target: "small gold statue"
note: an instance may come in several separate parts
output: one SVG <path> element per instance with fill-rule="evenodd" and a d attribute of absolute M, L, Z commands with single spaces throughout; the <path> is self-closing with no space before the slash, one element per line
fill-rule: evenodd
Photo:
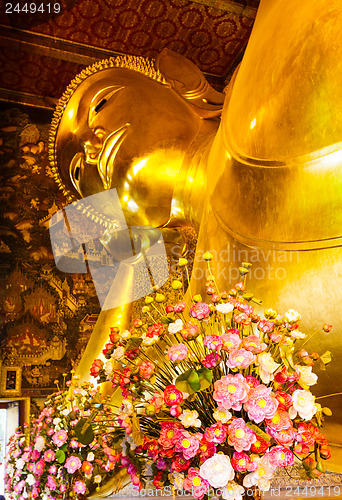
<path fill-rule="evenodd" d="M 200 71 L 183 57 L 165 49 L 154 63 L 130 56 L 99 62 L 75 78 L 60 101 L 53 123 L 50 147 L 52 165 L 58 182 L 70 201 L 112 188 L 117 189 L 128 224 L 173 228 L 188 224 L 198 229 L 198 243 L 191 284 L 193 293 L 203 292 L 206 274 L 203 252 L 210 251 L 213 255 L 213 271 L 221 287 L 235 284 L 238 278 L 237 268 L 243 260 L 254 264 L 247 285 L 267 308 L 270 303 L 284 313 L 290 304 L 299 310 L 308 329 L 320 328 L 324 321 L 335 325 L 330 337 L 316 340 L 329 346 L 336 358 L 342 355 L 342 344 L 338 336 L 342 326 L 342 175 L 342 82 L 342 8 L 340 0 L 262 0 L 245 56 L 224 95 L 211 88 Z M 96 353 L 100 351 L 119 313 L 123 319 L 129 310 L 123 308 L 101 316 L 79 370 L 86 373 Z M 335 416 L 327 438 L 340 443 L 342 414 L 338 398 L 328 400 Z M 339 392 L 341 381 L 338 362 L 334 362 L 325 378 L 325 392 Z M 109 216 L 108 206 L 91 207 L 103 216 Z"/>

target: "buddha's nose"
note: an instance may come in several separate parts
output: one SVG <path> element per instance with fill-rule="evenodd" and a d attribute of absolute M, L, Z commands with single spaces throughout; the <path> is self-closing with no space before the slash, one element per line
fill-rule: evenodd
<path fill-rule="evenodd" d="M 103 144 L 104 130 L 97 128 L 91 135 L 83 144 L 85 155 L 85 159 L 86 163 L 92 164 L 96 164 L 100 153 L 102 150 Z"/>

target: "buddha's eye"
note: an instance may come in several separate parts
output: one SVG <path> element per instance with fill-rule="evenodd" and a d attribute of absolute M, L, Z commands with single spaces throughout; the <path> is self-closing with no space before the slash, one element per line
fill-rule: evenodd
<path fill-rule="evenodd" d="M 102 99 L 97 105 L 94 110 L 95 114 L 96 112 L 97 114 L 104 105 L 107 101 L 107 99 Z"/>
<path fill-rule="evenodd" d="M 90 106 L 88 118 L 88 122 L 90 127 L 92 126 L 93 120 L 97 117 L 99 112 L 100 112 L 116 93 L 125 88 L 121 86 L 109 86 L 99 91 L 93 98 Z"/>

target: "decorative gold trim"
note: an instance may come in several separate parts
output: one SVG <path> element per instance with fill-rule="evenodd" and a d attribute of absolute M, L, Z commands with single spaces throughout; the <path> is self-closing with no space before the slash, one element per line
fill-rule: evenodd
<path fill-rule="evenodd" d="M 8 397 L 16 396 L 20 396 L 21 392 L 21 378 L 22 368 L 15 366 L 2 366 L 1 373 L 1 386 L 0 390 L 1 396 L 10 396 Z M 13 379 L 9 379 L 9 372 L 14 372 Z M 14 381 L 14 388 L 11 387 Z"/>

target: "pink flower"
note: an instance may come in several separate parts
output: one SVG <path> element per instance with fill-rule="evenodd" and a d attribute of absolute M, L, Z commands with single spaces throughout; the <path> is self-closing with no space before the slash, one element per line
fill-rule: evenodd
<path fill-rule="evenodd" d="M 171 361 L 174 362 L 178 362 L 182 361 L 186 359 L 188 355 L 188 349 L 186 345 L 182 343 L 174 345 L 173 345 L 169 348 L 168 352 L 168 356 Z"/>
<path fill-rule="evenodd" d="M 267 346 L 265 343 L 261 343 L 260 339 L 255 335 L 250 335 L 246 337 L 242 340 L 242 345 L 245 349 L 254 353 L 259 353 L 265 350 L 266 350 Z"/>
<path fill-rule="evenodd" d="M 45 461 L 42 459 L 40 459 L 36 464 L 35 470 L 35 474 L 38 476 L 41 476 L 43 474 L 45 465 Z"/>
<path fill-rule="evenodd" d="M 68 435 L 66 431 L 64 430 L 59 430 L 53 435 L 52 440 L 54 444 L 58 447 L 60 447 L 67 441 L 68 437 Z"/>
<path fill-rule="evenodd" d="M 246 313 L 242 312 L 242 313 L 235 315 L 234 318 L 235 322 L 239 324 L 243 324 L 243 325 L 247 326 L 251 324 L 251 319 Z"/>
<path fill-rule="evenodd" d="M 186 306 L 186 303 L 184 302 L 179 302 L 177 303 L 173 306 L 173 308 L 174 312 L 179 313 L 184 311 Z"/>
<path fill-rule="evenodd" d="M 269 428 L 273 430 L 278 432 L 289 428 L 292 427 L 292 422 L 287 412 L 283 410 L 278 407 L 274 415 L 271 419 L 265 419 L 265 422 Z"/>
<path fill-rule="evenodd" d="M 255 360 L 255 357 L 253 353 L 247 350 L 243 349 L 237 349 L 231 352 L 230 353 L 229 358 L 227 361 L 227 366 L 232 369 L 232 368 L 241 367 L 247 367 L 252 364 Z"/>
<path fill-rule="evenodd" d="M 57 471 L 57 466 L 55 465 L 51 465 L 49 468 L 49 473 L 53 475 L 56 475 Z"/>
<path fill-rule="evenodd" d="M 49 436 L 53 435 L 55 431 L 54 430 L 53 428 L 48 428 L 46 432 L 47 435 Z"/>
<path fill-rule="evenodd" d="M 182 335 L 185 340 L 192 340 L 196 338 L 199 334 L 199 326 L 189 321 L 184 326 L 182 331 L 181 332 Z"/>
<path fill-rule="evenodd" d="M 22 480 L 16 484 L 13 489 L 15 493 L 19 494 L 20 493 L 21 493 L 23 489 L 25 484 L 25 480 Z"/>
<path fill-rule="evenodd" d="M 247 412 L 250 419 L 258 423 L 262 422 L 265 418 L 272 419 L 276 412 L 278 406 L 278 402 L 274 396 L 272 392 L 272 388 L 261 384 L 256 387 L 251 389 L 248 396 L 248 400 L 244 404 L 244 408 Z"/>
<path fill-rule="evenodd" d="M 285 446 L 292 446 L 293 443 L 296 436 L 296 431 L 292 426 L 288 428 L 278 431 L 272 429 L 268 427 L 266 429 L 267 433 L 275 440 L 277 444 Z"/>
<path fill-rule="evenodd" d="M 48 488 L 51 490 L 55 490 L 57 486 L 57 484 L 54 478 L 50 475 L 48 475 L 47 479 L 47 483 L 46 483 Z"/>
<path fill-rule="evenodd" d="M 30 452 L 26 452 L 21 456 L 23 457 L 21 457 L 24 462 L 28 462 L 30 458 L 31 453 Z"/>
<path fill-rule="evenodd" d="M 281 446 L 276 446 L 266 453 L 266 455 L 272 467 L 276 468 L 277 467 L 286 467 L 294 464 L 294 459 L 292 451 L 289 448 Z"/>
<path fill-rule="evenodd" d="M 213 352 L 208 354 L 207 354 L 205 358 L 201 361 L 204 367 L 205 366 L 207 368 L 212 368 L 216 366 L 220 362 L 221 358 L 219 354 L 215 352 Z"/>
<path fill-rule="evenodd" d="M 194 457 L 197 453 L 200 444 L 198 439 L 194 436 L 193 436 L 188 432 L 183 430 L 179 430 L 176 435 L 175 442 L 175 452 L 182 452 L 184 459 L 190 459 Z"/>
<path fill-rule="evenodd" d="M 182 425 L 178 422 L 165 421 L 160 424 L 161 425 L 160 434 L 158 441 L 158 443 L 165 449 L 163 450 L 168 450 L 174 447 L 176 434 L 182 427 Z"/>
<path fill-rule="evenodd" d="M 234 350 L 239 348 L 241 344 L 241 339 L 237 329 L 231 329 L 233 330 L 228 330 L 225 334 L 221 335 L 221 340 L 223 341 L 223 345 L 222 348 L 227 351 L 230 352 Z"/>
<path fill-rule="evenodd" d="M 199 320 L 203 319 L 209 316 L 210 312 L 210 308 L 209 307 L 206 303 L 199 302 L 197 303 L 192 305 L 190 309 L 190 315 L 195 318 Z"/>
<path fill-rule="evenodd" d="M 27 469 L 29 472 L 33 472 L 35 469 L 35 464 L 31 462 L 27 465 Z"/>
<path fill-rule="evenodd" d="M 139 371 L 140 374 L 143 378 L 148 379 L 151 377 L 155 369 L 155 364 L 152 362 L 147 360 L 143 360 L 140 366 Z"/>
<path fill-rule="evenodd" d="M 164 397 L 162 393 L 156 392 L 155 392 L 149 401 L 149 403 L 154 405 L 156 409 L 156 411 L 157 413 L 162 406 L 164 402 Z"/>
<path fill-rule="evenodd" d="M 271 322 L 267 320 L 260 320 L 258 324 L 257 325 L 258 329 L 265 333 L 268 333 L 273 331 L 274 329 L 274 323 Z"/>
<path fill-rule="evenodd" d="M 55 459 L 55 455 L 54 451 L 50 449 L 45 451 L 43 457 L 46 462 L 51 462 Z"/>
<path fill-rule="evenodd" d="M 256 436 L 252 430 L 246 425 L 245 421 L 241 418 L 236 418 L 228 426 L 228 444 L 234 447 L 236 451 L 240 452 L 244 450 L 246 451 L 250 449 L 251 445 L 256 441 Z"/>
<path fill-rule="evenodd" d="M 190 491 L 193 496 L 201 500 L 208 490 L 210 486 L 208 482 L 200 476 L 198 468 L 190 467 L 188 471 L 188 475 L 185 479 L 183 484 L 183 488 L 188 491 Z"/>
<path fill-rule="evenodd" d="M 215 424 L 207 428 L 206 429 L 204 435 L 205 440 L 211 443 L 222 443 L 225 441 L 227 434 L 227 430 L 225 426 L 220 421 Z"/>
<path fill-rule="evenodd" d="M 70 447 L 74 449 L 77 449 L 79 446 L 79 442 L 75 439 L 71 439 L 70 443 Z"/>
<path fill-rule="evenodd" d="M 213 397 L 220 407 L 221 406 L 227 410 L 232 409 L 239 411 L 241 408 L 243 403 L 247 401 L 250 388 L 241 374 L 233 375 L 228 374 L 221 379 L 215 382 L 214 386 L 214 390 Z"/>
<path fill-rule="evenodd" d="M 86 490 L 86 486 L 84 482 L 79 480 L 77 481 L 75 481 L 74 487 L 74 491 L 76 494 L 80 494 L 84 495 Z"/>
<path fill-rule="evenodd" d="M 203 344 L 209 349 L 216 350 L 216 351 L 221 349 L 223 343 L 220 335 L 206 335 L 203 340 Z"/>
<path fill-rule="evenodd" d="M 65 467 L 67 470 L 69 474 L 74 474 L 76 471 L 77 470 L 81 468 L 82 464 L 81 460 L 77 457 L 75 456 L 71 456 L 66 460 L 65 465 Z"/>

